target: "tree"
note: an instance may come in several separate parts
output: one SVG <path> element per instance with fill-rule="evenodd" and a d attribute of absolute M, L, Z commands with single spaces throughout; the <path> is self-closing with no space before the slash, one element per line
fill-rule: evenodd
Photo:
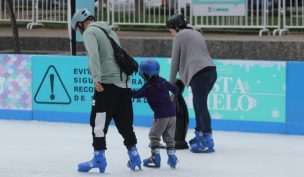
<path fill-rule="evenodd" d="M 14 40 L 13 39 L 14 45 L 14 53 L 19 54 L 20 54 L 20 47 L 19 38 L 18 29 L 17 27 L 15 15 L 13 9 L 13 0 L 6 0 L 7 3 L 5 4 L 8 6 L 6 6 L 8 10 L 8 13 L 10 17 L 12 32 L 13 32 L 13 36 Z"/>

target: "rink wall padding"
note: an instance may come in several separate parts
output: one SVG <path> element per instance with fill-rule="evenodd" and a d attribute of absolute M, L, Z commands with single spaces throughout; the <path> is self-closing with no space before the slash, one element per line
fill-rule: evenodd
<path fill-rule="evenodd" d="M 33 120 L 33 116 L 32 115 L 33 111 L 31 110 L 12 110 L 0 109 L 0 119 L 17 120 Z"/>
<path fill-rule="evenodd" d="M 292 134 L 304 134 L 304 62 L 295 61 L 293 62 L 288 62 L 287 67 L 288 67 L 287 72 L 287 93 L 286 108 L 287 112 L 286 118 L 287 116 L 286 127 L 286 132 Z"/>
<path fill-rule="evenodd" d="M 65 112 L 39 111 L 33 111 L 33 119 L 36 120 L 41 121 L 58 122 L 62 122 L 81 123 L 89 123 L 89 117 L 90 117 L 89 113 L 81 113 Z"/>
<path fill-rule="evenodd" d="M 304 102 L 304 77 L 304 62 L 294 62 L 243 60 L 214 60 L 217 67 L 218 79 L 208 98 L 208 103 L 214 130 L 272 133 L 291 134 L 304 134 Z M 92 96 L 94 89 L 93 83 L 87 66 L 87 58 L 83 56 L 58 56 L 36 55 L 0 55 L 0 119 L 29 120 L 60 122 L 89 123 Z M 150 126 L 153 118 L 153 114 L 145 99 L 133 99 L 134 119 L 134 126 Z M 183 94 L 189 110 L 189 128 L 195 128 L 195 115 L 192 103 L 192 89 L 186 88 Z M 161 68 L 161 76 L 168 79 L 170 71 L 170 58 L 153 58 L 159 61 Z M 145 83 L 138 74 L 133 74 L 131 78 L 132 89 L 138 89 Z M 147 58 L 139 57 L 135 59 L 139 62 Z"/>

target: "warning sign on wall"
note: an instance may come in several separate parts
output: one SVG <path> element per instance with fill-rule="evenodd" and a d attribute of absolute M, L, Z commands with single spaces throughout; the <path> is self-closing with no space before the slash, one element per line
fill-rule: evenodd
<path fill-rule="evenodd" d="M 90 75 L 88 68 L 88 62 L 86 57 L 84 56 L 71 57 L 67 56 L 33 56 L 32 59 L 33 81 L 32 88 L 34 94 L 33 99 L 33 109 L 37 111 L 47 111 L 70 112 L 80 112 L 85 113 L 90 112 L 92 99 L 94 88 L 93 81 Z"/>
<path fill-rule="evenodd" d="M 45 73 L 43 78 L 34 97 L 34 101 L 38 104 L 70 104 L 71 102 L 71 98 L 65 87 L 63 82 L 60 76 L 55 67 L 56 66 L 50 65 Z"/>

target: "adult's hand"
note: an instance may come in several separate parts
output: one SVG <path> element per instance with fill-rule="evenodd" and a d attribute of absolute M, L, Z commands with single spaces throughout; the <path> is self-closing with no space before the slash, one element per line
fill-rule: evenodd
<path fill-rule="evenodd" d="M 94 83 L 96 91 L 98 92 L 102 92 L 104 89 L 102 85 L 100 85 L 102 84 L 97 81 L 94 82 Z"/>

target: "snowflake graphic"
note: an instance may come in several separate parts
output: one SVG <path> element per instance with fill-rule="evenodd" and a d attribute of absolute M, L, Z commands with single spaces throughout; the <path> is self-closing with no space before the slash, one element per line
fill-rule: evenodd
<path fill-rule="evenodd" d="M 272 110 L 272 114 L 271 112 L 273 118 L 276 119 L 280 117 L 280 111 L 279 111 L 275 108 L 276 109 Z"/>

